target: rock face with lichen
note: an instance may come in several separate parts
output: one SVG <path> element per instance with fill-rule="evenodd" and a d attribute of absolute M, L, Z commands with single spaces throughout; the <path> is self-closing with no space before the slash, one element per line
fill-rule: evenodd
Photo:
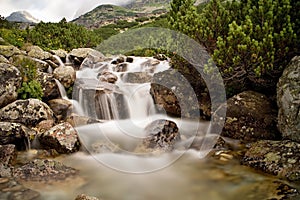
<path fill-rule="evenodd" d="M 64 180 L 69 177 L 77 174 L 77 170 L 74 169 L 66 166 L 61 163 L 57 161 L 51 160 L 44 160 L 36 159 L 20 167 L 15 169 L 13 173 L 14 177 L 19 180 L 38 181 L 62 180 Z"/>
<path fill-rule="evenodd" d="M 285 178 L 291 181 L 300 181 L 300 144 L 292 141 L 284 140 L 286 141 L 259 141 L 252 144 L 250 149 L 246 153 L 242 161 L 243 164 L 277 176 L 281 178 Z"/>
<path fill-rule="evenodd" d="M 21 85 L 21 81 L 22 79 L 20 73 L 18 69 L 12 65 L 3 63 L 0 63 L 0 108 L 5 106 L 10 103 L 11 103 L 16 100 L 18 96 L 18 92 L 17 91 L 18 89 Z"/>
<path fill-rule="evenodd" d="M 36 125 L 41 121 L 54 119 L 53 111 L 50 109 L 48 105 L 41 101 L 37 99 L 27 99 L 25 100 L 18 100 L 4 107 L 0 110 L 0 117 L 1 121 L 8 121 L 10 122 L 21 123 L 29 127 L 32 127 Z"/>
<path fill-rule="evenodd" d="M 290 63 L 285 69 L 282 76 L 279 81 L 277 87 L 277 102 L 279 110 L 278 115 L 278 127 L 284 138 L 300 142 L 300 56 L 296 56 L 298 57 L 294 57 Z"/>
<path fill-rule="evenodd" d="M 43 148 L 50 149 L 55 149 L 57 152 L 62 153 L 70 153 L 75 152 L 79 150 L 80 144 L 78 136 L 76 131 L 69 123 L 65 122 L 57 125 L 53 127 L 49 130 L 39 135 L 39 140 Z"/>
<path fill-rule="evenodd" d="M 36 133 L 35 131 L 30 129 L 19 123 L 5 122 L 0 122 L 0 145 L 11 144 L 15 144 L 18 150 L 19 149 L 24 149 L 28 148 L 29 143 L 30 139 L 35 137 Z"/>
<path fill-rule="evenodd" d="M 277 139 L 281 137 L 277 129 L 276 124 L 276 110 L 272 106 L 270 102 L 266 96 L 262 94 L 252 91 L 245 91 L 227 100 L 227 111 L 225 124 L 223 129 L 222 136 L 224 136 L 245 141 L 256 141 L 262 139 Z M 222 107 L 218 109 L 223 109 L 225 105 Z"/>
<path fill-rule="evenodd" d="M 54 78 L 60 81 L 62 85 L 66 88 L 67 88 L 71 87 L 74 83 L 76 78 L 76 73 L 73 67 L 71 66 L 61 66 L 57 68 L 56 68 L 53 73 L 54 74 Z"/>

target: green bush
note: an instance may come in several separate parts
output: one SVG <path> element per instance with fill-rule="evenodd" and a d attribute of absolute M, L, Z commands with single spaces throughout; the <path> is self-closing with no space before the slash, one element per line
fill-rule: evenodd
<path fill-rule="evenodd" d="M 41 84 L 37 80 L 37 70 L 38 70 L 34 62 L 27 58 L 25 58 L 21 60 L 16 64 L 19 69 L 21 73 L 22 79 L 22 84 L 21 88 L 18 89 L 18 93 L 19 97 L 23 99 L 32 98 L 40 99 L 41 100 L 43 96 L 43 92 Z"/>

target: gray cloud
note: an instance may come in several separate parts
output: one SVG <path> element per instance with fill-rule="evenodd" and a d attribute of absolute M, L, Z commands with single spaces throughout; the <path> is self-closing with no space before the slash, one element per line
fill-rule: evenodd
<path fill-rule="evenodd" d="M 15 11 L 25 10 L 31 13 L 35 17 L 44 21 L 45 22 L 51 21 L 55 22 L 60 21 L 64 16 L 67 20 L 71 20 L 93 9 L 99 5 L 104 4 L 110 4 L 119 5 L 128 3 L 133 0 L 35 0 L 37 1 L 29 0 L 1 0 L 0 15 L 5 17 Z"/>

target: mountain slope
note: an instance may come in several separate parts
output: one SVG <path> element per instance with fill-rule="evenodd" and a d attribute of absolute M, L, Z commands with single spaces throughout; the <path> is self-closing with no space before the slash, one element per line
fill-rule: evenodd
<path fill-rule="evenodd" d="M 14 12 L 9 15 L 11 16 L 6 17 L 6 20 L 13 22 L 17 22 L 34 23 L 38 23 L 41 21 L 35 18 L 29 13 L 26 11 L 16 11 L 18 12 Z"/>

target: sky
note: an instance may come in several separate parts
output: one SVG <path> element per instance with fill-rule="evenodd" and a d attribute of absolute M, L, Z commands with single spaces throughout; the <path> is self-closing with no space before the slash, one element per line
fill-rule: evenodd
<path fill-rule="evenodd" d="M 135 0 L 0 0 L 0 15 L 5 17 L 9 16 L 12 12 L 19 11 L 23 11 L 23 10 L 27 11 L 34 17 L 45 22 L 59 22 L 62 18 L 66 18 L 68 22 L 69 21 L 76 18 L 81 15 L 95 8 L 99 5 L 104 4 L 110 4 L 119 5 L 129 3 Z"/>

